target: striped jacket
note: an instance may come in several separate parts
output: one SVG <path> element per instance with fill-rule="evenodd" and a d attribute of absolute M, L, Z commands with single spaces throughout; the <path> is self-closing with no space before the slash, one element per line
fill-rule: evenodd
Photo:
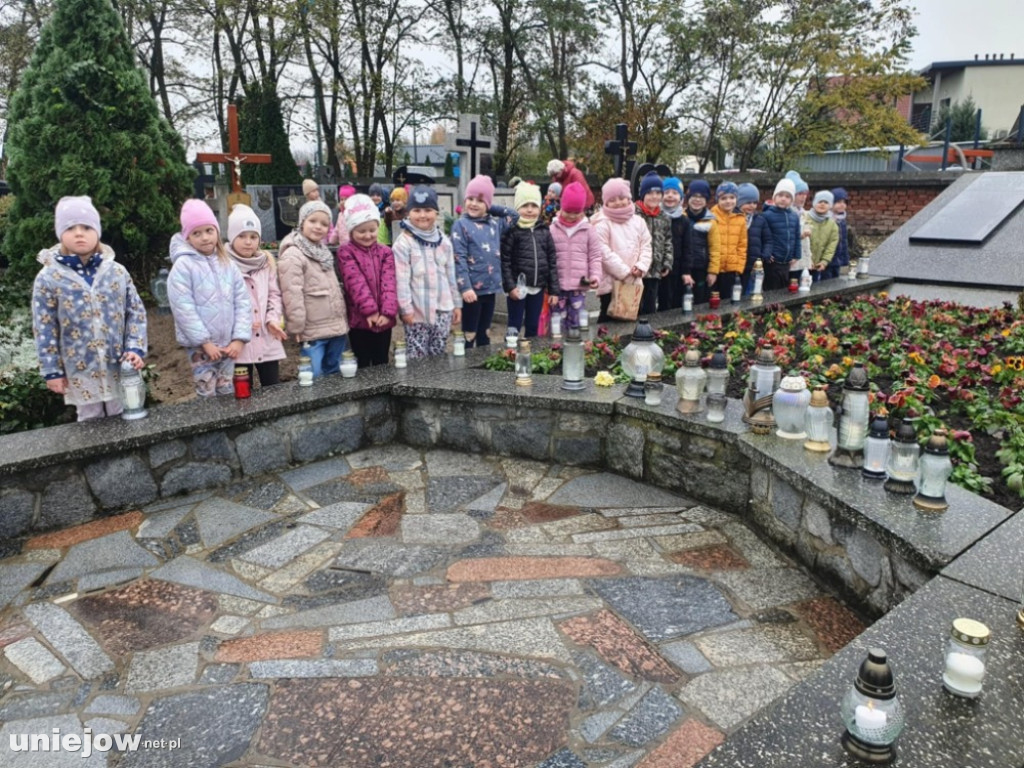
<path fill-rule="evenodd" d="M 451 311 L 462 306 L 462 298 L 457 286 L 452 245 L 448 237 L 442 235 L 440 241 L 431 244 L 412 233 L 403 221 L 401 234 L 392 247 L 395 260 L 398 306 L 400 315 L 414 314 L 414 323 L 435 324 L 438 311 Z"/>

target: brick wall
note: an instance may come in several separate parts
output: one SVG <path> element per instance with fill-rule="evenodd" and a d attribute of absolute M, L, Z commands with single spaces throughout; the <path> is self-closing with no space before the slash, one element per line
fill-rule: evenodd
<path fill-rule="evenodd" d="M 946 173 L 897 173 L 804 174 L 804 178 L 810 186 L 810 196 L 822 189 L 845 188 L 849 194 L 849 222 L 861 236 L 888 236 L 921 210 L 958 178 L 960 174 Z M 736 183 L 751 182 L 758 186 L 763 200 L 772 195 L 776 181 L 782 176 L 763 174 L 707 174 L 706 178 L 713 188 L 722 181 L 728 180 Z M 683 178 L 684 183 L 688 185 L 691 178 Z"/>

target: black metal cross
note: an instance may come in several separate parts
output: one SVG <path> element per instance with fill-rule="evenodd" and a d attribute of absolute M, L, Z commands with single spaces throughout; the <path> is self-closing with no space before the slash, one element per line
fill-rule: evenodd
<path fill-rule="evenodd" d="M 615 128 L 615 139 L 605 141 L 604 149 L 605 153 L 613 156 L 614 172 L 616 177 L 625 177 L 624 164 L 628 155 L 635 155 L 637 148 L 637 142 L 628 140 L 628 126 L 624 123 L 618 123 Z"/>
<path fill-rule="evenodd" d="M 477 148 L 486 149 L 491 149 L 491 142 L 479 139 L 477 135 L 477 125 L 476 121 L 470 121 L 470 139 L 457 138 L 455 144 L 458 146 L 469 147 L 470 157 L 469 174 L 470 178 L 478 174 L 477 152 Z"/>
<path fill-rule="evenodd" d="M 194 182 L 194 198 L 201 199 L 206 199 L 206 187 L 213 186 L 216 180 L 215 176 L 206 173 L 205 164 L 197 160 L 192 164 L 197 172 Z"/>

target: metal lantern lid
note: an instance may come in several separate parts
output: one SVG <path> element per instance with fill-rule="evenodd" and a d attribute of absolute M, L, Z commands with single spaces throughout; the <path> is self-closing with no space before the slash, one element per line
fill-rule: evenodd
<path fill-rule="evenodd" d="M 888 420 L 883 416 L 877 414 L 870 424 L 870 430 L 869 437 L 888 440 L 889 436 L 889 427 Z"/>
<path fill-rule="evenodd" d="M 812 392 L 810 403 L 810 407 L 820 408 L 829 406 L 826 390 L 825 392 L 824 387 L 816 387 Z"/>
<path fill-rule="evenodd" d="M 566 337 L 567 341 L 581 341 L 581 336 L 580 329 L 575 326 L 570 326 L 566 333 Z"/>
<path fill-rule="evenodd" d="M 990 630 L 985 624 L 968 618 L 957 618 L 952 623 L 951 636 L 958 641 L 966 645 L 975 646 L 983 646 L 988 645 L 990 638 Z"/>
<path fill-rule="evenodd" d="M 759 257 L 757 260 L 756 258 L 753 268 L 755 270 L 763 270 L 763 262 Z"/>
<path fill-rule="evenodd" d="M 785 391 L 798 392 L 803 391 L 807 389 L 806 379 L 795 373 L 791 373 L 782 379 L 778 388 Z"/>
<path fill-rule="evenodd" d="M 897 442 L 904 443 L 916 443 L 917 441 L 916 431 L 913 424 L 907 421 L 902 421 L 896 429 L 896 433 L 893 439 Z"/>
<path fill-rule="evenodd" d="M 709 368 L 715 370 L 725 370 L 728 366 L 728 359 L 725 352 L 724 346 L 719 345 L 711 357 Z"/>
<path fill-rule="evenodd" d="M 684 365 L 687 367 L 698 367 L 700 362 L 700 352 L 696 349 L 689 349 L 686 353 L 684 359 Z"/>
<path fill-rule="evenodd" d="M 926 443 L 924 450 L 926 453 L 944 456 L 948 455 L 948 443 L 946 435 L 946 430 L 940 429 L 935 431 Z"/>
<path fill-rule="evenodd" d="M 855 684 L 855 688 L 864 695 L 872 698 L 885 700 L 894 698 L 896 694 L 894 679 L 890 665 L 888 664 L 886 652 L 879 648 L 870 648 L 867 659 L 861 664 Z"/>
<path fill-rule="evenodd" d="M 652 372 L 648 374 L 647 381 L 648 384 L 657 383 L 661 384 L 662 378 L 662 374 L 659 372 Z"/>
<path fill-rule="evenodd" d="M 756 364 L 764 366 L 771 367 L 775 365 L 775 361 L 773 349 L 770 347 L 766 346 L 759 349 L 757 357 Z"/>
<path fill-rule="evenodd" d="M 531 352 L 531 342 L 527 340 L 520 340 L 519 343 L 519 352 L 526 354 Z"/>
<path fill-rule="evenodd" d="M 863 363 L 857 362 L 849 373 L 844 383 L 844 390 L 853 391 L 867 391 L 869 386 L 868 375 Z"/>
<path fill-rule="evenodd" d="M 655 334 L 649 322 L 646 318 L 640 318 L 637 323 L 632 336 L 632 341 L 637 342 L 655 342 Z"/>

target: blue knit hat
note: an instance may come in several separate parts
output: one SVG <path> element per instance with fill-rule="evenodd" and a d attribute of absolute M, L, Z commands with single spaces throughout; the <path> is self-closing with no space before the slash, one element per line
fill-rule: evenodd
<path fill-rule="evenodd" d="M 659 175 L 655 172 L 651 171 L 642 178 L 639 189 L 638 199 L 642 201 L 648 192 L 655 191 L 663 191 L 663 186 L 662 181 Z"/>
<path fill-rule="evenodd" d="M 735 183 L 726 181 L 718 185 L 716 192 L 716 199 L 720 199 L 724 195 L 731 195 L 738 196 L 738 187 Z"/>
<path fill-rule="evenodd" d="M 711 191 L 709 183 L 702 179 L 698 179 L 691 182 L 688 190 L 687 191 L 687 198 L 697 195 L 704 197 L 706 199 L 710 199 L 711 195 Z"/>
<path fill-rule="evenodd" d="M 663 180 L 662 186 L 663 192 L 672 189 L 676 191 L 682 196 L 683 194 L 683 186 L 681 181 L 675 177 L 670 177 Z"/>
<path fill-rule="evenodd" d="M 410 209 L 431 209 L 437 211 L 439 210 L 438 198 L 436 192 L 430 187 L 426 185 L 419 185 L 411 191 L 408 204 Z"/>
<path fill-rule="evenodd" d="M 797 171 L 791 170 L 786 173 L 785 178 L 790 179 L 794 183 L 797 194 L 809 192 L 809 185 L 805 182 Z"/>
<path fill-rule="evenodd" d="M 385 196 L 384 190 L 382 185 L 378 183 L 372 183 L 369 187 L 367 192 L 368 196 L 372 197 L 375 195 L 384 198 Z"/>
<path fill-rule="evenodd" d="M 746 204 L 759 202 L 760 196 L 758 188 L 752 183 L 749 182 L 738 185 L 737 202 L 737 207 L 741 207 Z"/>
<path fill-rule="evenodd" d="M 832 190 L 832 194 L 835 202 L 844 201 L 849 201 L 849 196 L 846 190 L 841 187 L 837 187 Z"/>

